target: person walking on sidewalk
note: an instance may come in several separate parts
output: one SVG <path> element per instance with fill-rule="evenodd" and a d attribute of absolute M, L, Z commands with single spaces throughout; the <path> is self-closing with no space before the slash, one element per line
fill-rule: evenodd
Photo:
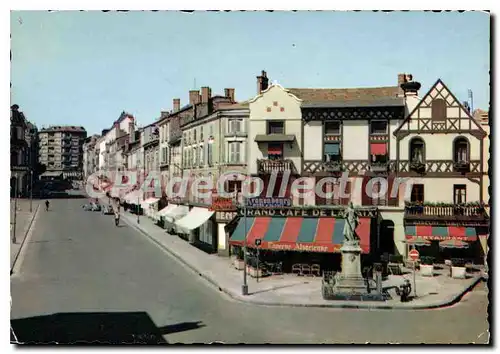
<path fill-rule="evenodd" d="M 47 212 L 49 209 L 50 203 L 47 199 L 46 201 L 45 203 L 46 209 Z"/>
<path fill-rule="evenodd" d="M 114 214 L 115 224 L 117 226 L 119 226 L 120 214 L 120 212 L 118 208 L 115 208 Z"/>

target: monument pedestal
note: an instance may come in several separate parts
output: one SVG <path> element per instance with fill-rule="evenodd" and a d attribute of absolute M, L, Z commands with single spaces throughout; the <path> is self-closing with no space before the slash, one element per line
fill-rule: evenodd
<path fill-rule="evenodd" d="M 333 300 L 361 300 L 375 301 L 385 300 L 385 297 L 374 289 L 370 289 L 369 281 L 362 276 L 361 267 L 361 248 L 358 241 L 344 241 L 342 248 L 341 246 L 342 268 L 341 272 L 336 274 L 331 289 L 323 289 L 324 297 Z"/>

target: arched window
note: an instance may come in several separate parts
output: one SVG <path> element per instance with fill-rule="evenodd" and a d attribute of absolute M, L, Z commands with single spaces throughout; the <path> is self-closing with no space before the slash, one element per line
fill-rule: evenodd
<path fill-rule="evenodd" d="M 469 143 L 467 139 L 463 137 L 460 137 L 455 139 L 454 144 L 454 162 L 469 162 Z"/>
<path fill-rule="evenodd" d="M 432 118 L 434 121 L 442 121 L 446 120 L 447 115 L 446 114 L 446 102 L 442 99 L 438 98 L 440 99 L 434 99 L 432 102 L 431 110 Z"/>
<path fill-rule="evenodd" d="M 413 138 L 410 142 L 410 161 L 413 163 L 423 163 L 425 160 L 425 145 L 424 140 L 419 137 L 415 137 L 417 138 Z"/>

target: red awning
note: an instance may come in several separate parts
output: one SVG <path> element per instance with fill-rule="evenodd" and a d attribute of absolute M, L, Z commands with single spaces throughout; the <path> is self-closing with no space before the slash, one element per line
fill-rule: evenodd
<path fill-rule="evenodd" d="M 412 239 L 416 237 L 421 237 L 425 239 L 432 240 L 441 240 L 456 239 L 466 241 L 475 241 L 477 238 L 477 233 L 475 227 L 449 226 L 443 226 L 421 225 L 414 225 L 410 226 L 405 226 L 406 239 Z"/>
<path fill-rule="evenodd" d="M 371 155 L 386 155 L 387 153 L 387 144 L 385 143 L 371 143 L 370 145 L 370 149 Z"/>
<path fill-rule="evenodd" d="M 231 236 L 229 243 L 235 245 L 243 245 L 246 234 L 247 247 L 255 247 L 255 239 L 261 239 L 260 249 L 315 252 L 323 252 L 328 253 L 339 252 L 341 246 L 344 238 L 343 231 L 345 223 L 345 219 L 327 218 L 277 217 L 247 217 L 245 226 L 245 218 L 240 218 L 239 222 Z M 360 223 L 356 231 L 360 239 L 360 243 L 363 253 L 369 253 L 370 247 L 370 218 L 360 218 Z"/>
<path fill-rule="evenodd" d="M 268 155 L 277 155 L 282 154 L 283 148 L 282 144 L 268 144 Z"/>

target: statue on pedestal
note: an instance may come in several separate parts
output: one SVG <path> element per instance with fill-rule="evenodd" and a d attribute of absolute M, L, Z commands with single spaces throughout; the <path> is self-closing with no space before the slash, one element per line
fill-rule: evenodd
<path fill-rule="evenodd" d="M 355 231 L 359 224 L 359 219 L 358 215 L 355 210 L 352 202 L 350 202 L 346 210 L 343 215 L 346 221 L 343 229 L 344 237 L 345 242 L 351 243 L 357 241 L 359 241 L 359 237 L 357 235 Z"/>

